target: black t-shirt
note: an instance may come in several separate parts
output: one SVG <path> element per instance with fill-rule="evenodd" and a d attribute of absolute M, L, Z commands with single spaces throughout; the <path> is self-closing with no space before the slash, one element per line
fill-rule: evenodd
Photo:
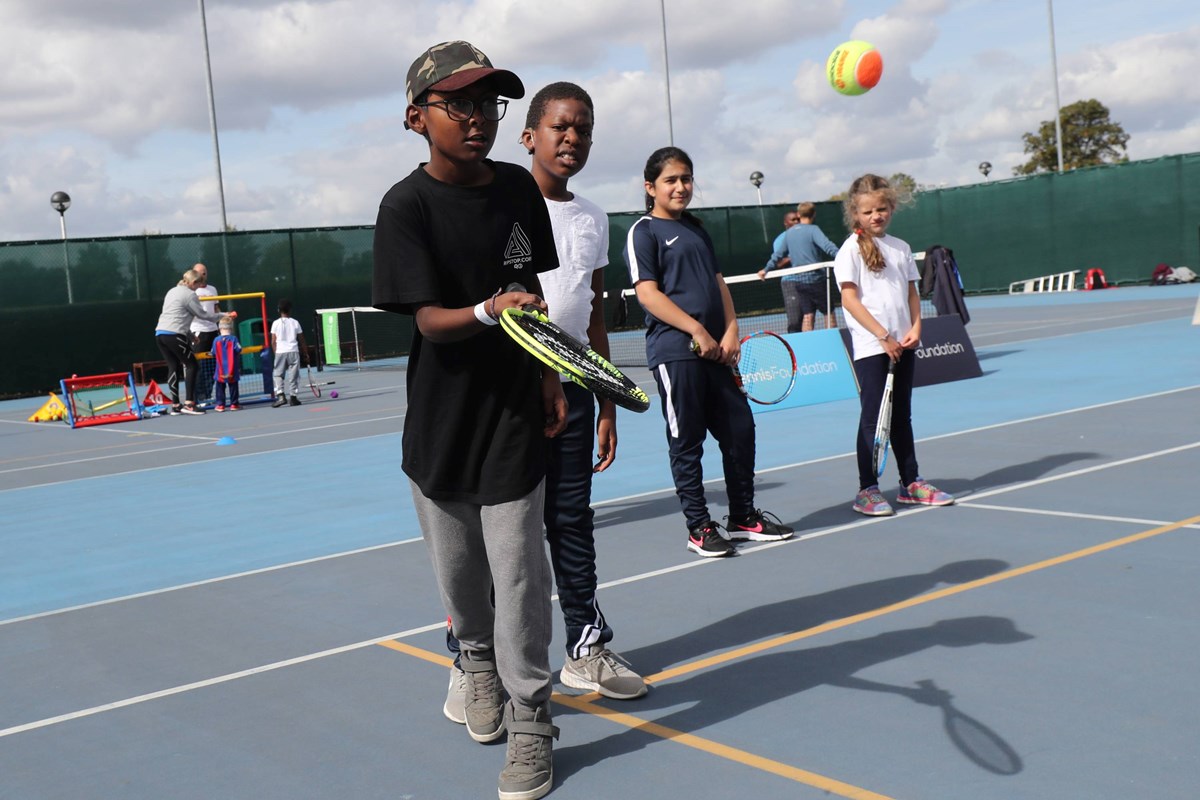
<path fill-rule="evenodd" d="M 545 446 L 540 364 L 495 325 L 456 343 L 432 343 L 415 327 L 407 374 L 408 408 L 403 431 L 403 469 L 429 499 L 489 504 L 513 501 L 530 493 L 545 474 Z M 537 185 L 525 169 L 511 164 L 487 161 L 496 174 L 487 186 L 467 187 L 443 183 L 428 175 L 421 166 L 387 192 L 380 205 L 374 236 L 373 306 L 408 315 L 426 303 L 454 309 L 476 305 L 514 281 L 539 292 L 537 273 L 557 268 L 558 261 L 548 212 Z"/>

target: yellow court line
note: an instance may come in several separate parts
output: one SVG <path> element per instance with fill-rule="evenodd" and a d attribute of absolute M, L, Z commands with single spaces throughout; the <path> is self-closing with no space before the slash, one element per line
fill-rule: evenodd
<path fill-rule="evenodd" d="M 377 643 L 380 645 L 421 659 L 435 664 L 449 668 L 454 664 L 453 659 L 443 655 L 437 654 L 422 648 L 418 648 L 403 642 L 395 640 L 385 640 Z"/>
<path fill-rule="evenodd" d="M 660 682 L 857 623 L 1090 556 L 1199 523 L 1200 515 L 1188 518 L 965 583 L 788 634 L 660 672 L 646 678 L 647 683 Z M 839 781 L 645 720 L 630 714 L 609 709 L 594 703 L 601 696 L 594 692 L 576 696 L 556 693 L 551 698 L 560 704 L 607 719 L 621 725 L 801 783 L 853 800 L 890 800 L 886 796 Z M 389 640 L 378 644 L 442 666 L 452 666 L 452 659 L 399 641 Z"/>
<path fill-rule="evenodd" d="M 886 796 L 830 778 L 680 731 L 621 712 L 590 703 L 584 696 L 574 696 L 555 693 L 553 699 L 559 703 L 577 710 L 603 717 L 619 724 L 714 755 L 820 789 L 853 800 L 891 800 Z"/>
<path fill-rule="evenodd" d="M 594 692 L 580 697 L 553 692 L 552 701 L 580 711 L 602 717 L 622 725 L 714 755 L 826 791 L 851 800 L 891 800 L 891 798 L 814 773 L 674 729 L 621 712 L 613 711 L 590 702 L 590 698 L 599 698 Z M 449 667 L 454 663 L 451 658 L 396 640 L 385 640 L 377 644 L 443 667 Z"/>

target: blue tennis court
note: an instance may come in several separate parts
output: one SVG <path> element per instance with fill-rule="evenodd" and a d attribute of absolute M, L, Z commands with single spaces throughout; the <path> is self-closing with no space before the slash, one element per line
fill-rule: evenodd
<path fill-rule="evenodd" d="M 690 796 L 700 798 L 1193 798 L 1200 770 L 1187 744 L 1196 734 L 1197 580 L 1200 327 L 1191 324 L 1199 290 L 1186 285 L 967 300 L 983 377 L 916 389 L 912 404 L 923 474 L 960 500 L 954 507 L 905 509 L 892 518 L 863 518 L 849 509 L 856 485 L 852 449 L 858 401 L 849 400 L 758 414 L 758 502 L 798 530 L 789 542 L 741 546 L 738 558 L 705 560 L 687 553 L 657 403 L 643 416 L 620 411 L 618 461 L 595 481 L 601 598 L 619 652 L 653 683 L 646 697 L 624 703 L 557 687 L 554 798 Z M 7 522 L 0 537 L 0 798 L 493 798 L 505 748 L 476 744 L 441 715 L 448 667 L 442 610 L 399 463 L 405 397 L 402 370 L 337 370 L 338 399 L 79 429 L 26 421 L 41 399 L 0 403 L 0 486 Z M 708 484 L 714 514 L 726 513 L 720 480 Z M 715 445 L 706 456 L 706 475 L 721 475 Z M 551 664 L 562 664 L 559 621 Z M 652 394 L 647 372 L 630 372 Z"/>

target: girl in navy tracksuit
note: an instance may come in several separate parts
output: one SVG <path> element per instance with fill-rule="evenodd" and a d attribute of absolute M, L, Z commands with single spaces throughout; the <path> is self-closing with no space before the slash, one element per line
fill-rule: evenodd
<path fill-rule="evenodd" d="M 688 528 L 688 549 L 706 558 L 732 555 L 736 551 L 710 517 L 704 496 L 701 460 L 706 433 L 711 432 L 721 448 L 729 504 L 728 529 L 729 539 L 767 541 L 791 538 L 793 530 L 754 507 L 755 430 L 750 407 L 734 381 L 729 365 L 736 364 L 741 350 L 733 302 L 718 267 L 712 242 L 697 218 L 686 211 L 693 192 L 693 163 L 681 148 L 666 147 L 652 153 L 644 170 L 647 215 L 638 220 L 629 231 L 624 255 L 639 302 L 647 312 L 647 362 L 656 379 L 666 425 L 672 474 Z"/>

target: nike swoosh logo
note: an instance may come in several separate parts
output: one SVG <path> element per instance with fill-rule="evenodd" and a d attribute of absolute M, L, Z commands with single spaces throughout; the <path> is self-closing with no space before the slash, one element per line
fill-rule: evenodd
<path fill-rule="evenodd" d="M 764 530 L 761 522 L 752 527 L 742 525 L 736 526 L 741 530 L 754 533 L 760 533 Z"/>
<path fill-rule="evenodd" d="M 666 240 L 665 244 L 670 247 L 679 237 L 680 236 L 676 236 L 676 237 Z"/>

